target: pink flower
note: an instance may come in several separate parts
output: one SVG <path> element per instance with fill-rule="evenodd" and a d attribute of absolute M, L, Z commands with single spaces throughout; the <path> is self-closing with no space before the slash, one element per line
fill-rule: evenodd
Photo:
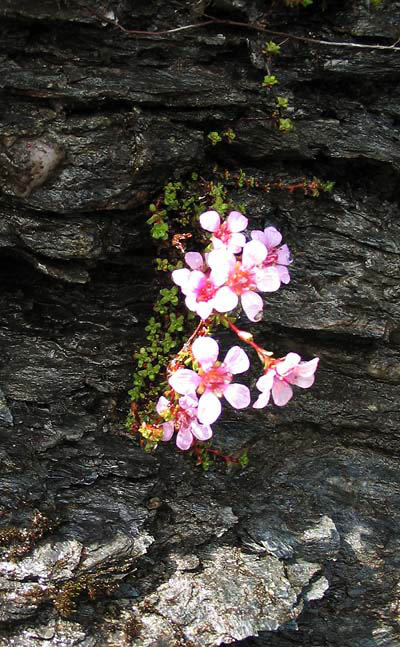
<path fill-rule="evenodd" d="M 263 408 L 268 404 L 271 392 L 275 405 L 282 406 L 286 405 L 293 395 L 292 384 L 304 388 L 309 388 L 314 382 L 314 375 L 319 362 L 319 358 L 315 358 L 307 362 L 301 361 L 301 357 L 295 353 L 288 353 L 284 359 L 278 361 L 257 381 L 256 386 L 261 392 L 257 400 L 253 405 L 254 408 Z"/>
<path fill-rule="evenodd" d="M 175 429 L 177 429 L 176 446 L 184 451 L 190 448 L 193 442 L 194 437 L 202 441 L 208 440 L 212 435 L 212 430 L 209 425 L 201 424 L 197 417 L 197 412 L 198 400 L 196 394 L 190 394 L 183 397 L 179 398 L 178 404 L 171 407 L 171 403 L 163 395 L 159 398 L 156 409 L 160 416 L 164 417 L 166 415 L 171 417 L 171 419 L 162 424 L 163 432 L 162 441 L 168 441 L 171 439 Z"/>
<path fill-rule="evenodd" d="M 215 295 L 214 308 L 220 312 L 225 312 L 236 307 L 240 296 L 242 308 L 251 321 L 259 321 L 263 306 L 263 302 L 257 291 L 273 291 L 277 289 L 275 274 L 272 267 L 264 267 L 263 265 L 268 253 L 266 246 L 258 240 L 252 240 L 244 245 L 242 256 L 242 261 L 238 261 L 234 255 L 227 252 L 223 254 L 222 250 L 216 250 L 211 252 L 208 257 L 208 262 L 217 277 L 221 271 L 221 277 L 227 273 L 226 285 L 222 286 Z"/>
<path fill-rule="evenodd" d="M 190 252 L 185 255 L 185 260 L 191 269 L 184 268 L 176 270 L 172 273 L 172 278 L 175 283 L 180 286 L 182 291 L 185 296 L 185 303 L 189 310 L 196 312 L 201 319 L 206 320 L 215 308 L 215 297 L 220 286 L 226 281 L 227 275 L 227 270 L 224 272 L 220 270 L 216 272 L 205 270 L 205 266 L 203 258 L 198 252 Z M 228 310 L 218 310 L 225 313 Z"/>
<path fill-rule="evenodd" d="M 247 407 L 250 402 L 250 393 L 248 388 L 244 385 L 232 383 L 232 375 L 246 371 L 249 367 L 249 360 L 245 352 L 240 347 L 235 346 L 230 349 L 222 363 L 217 361 L 219 350 L 218 342 L 209 337 L 200 337 L 192 345 L 192 353 L 199 366 L 197 371 L 186 369 L 178 369 L 169 379 L 169 383 L 176 392 L 183 395 L 193 395 L 197 392 L 201 394 L 198 405 L 197 418 L 205 425 L 210 425 L 218 418 L 221 412 L 221 404 L 219 400 L 223 395 L 234 408 L 239 409 Z"/>
<path fill-rule="evenodd" d="M 244 215 L 237 211 L 231 211 L 225 221 L 221 223 L 220 215 L 215 211 L 207 211 L 200 215 L 200 223 L 202 228 L 213 233 L 212 242 L 215 249 L 224 248 L 233 253 L 239 253 L 245 244 L 246 240 L 244 234 L 238 233 L 244 230 L 248 224 L 248 220 Z"/>
<path fill-rule="evenodd" d="M 268 254 L 266 258 L 262 263 L 263 267 L 270 267 L 271 273 L 271 280 L 273 276 L 278 289 L 280 286 L 281 282 L 286 284 L 290 282 L 290 277 L 287 266 L 291 263 L 290 253 L 287 244 L 279 246 L 283 237 L 276 228 L 271 226 L 264 229 L 265 231 L 255 230 L 250 233 L 253 240 L 257 240 L 264 244 L 268 250 Z"/>

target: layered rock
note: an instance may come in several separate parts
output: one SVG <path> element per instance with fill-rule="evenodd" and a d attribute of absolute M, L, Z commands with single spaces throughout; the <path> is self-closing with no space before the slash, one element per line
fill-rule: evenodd
<path fill-rule="evenodd" d="M 79 2 L 63 3 L 1 0 L 0 231 L 0 438 L 0 590 L 0 646 L 74 647 L 189 645 L 199 647 L 227 644 L 287 647 L 292 644 L 355 647 L 398 644 L 398 404 L 399 364 L 398 85 L 400 58 L 399 50 L 376 50 L 289 40 L 273 63 L 281 94 L 289 98 L 294 131 L 280 133 L 271 117 L 275 101 L 260 86 L 267 71 L 263 48 L 271 34 L 224 22 L 153 37 L 125 32 L 119 28 L 156 32 L 210 20 L 204 13 L 224 21 L 249 22 L 304 38 L 390 46 L 397 39 L 398 2 L 385 2 L 375 11 L 364 2 L 315 4 L 307 9 L 275 6 L 262 23 L 266 3 L 234 1 L 209 3 Z M 153 267 L 154 252 L 146 224 L 148 203 L 159 194 L 166 180 L 212 168 L 215 162 L 234 173 L 241 169 L 268 182 L 291 184 L 315 176 L 336 182 L 334 192 L 315 198 L 300 191 L 249 189 L 245 201 L 252 228 L 273 225 L 282 230 L 294 257 L 291 284 L 265 299 L 264 321 L 253 327 L 259 342 L 281 355 L 293 349 L 306 358 L 322 357 L 314 388 L 297 394 L 289 405 L 237 413 L 229 408 L 214 429 L 217 443 L 229 452 L 247 446 L 251 465 L 241 472 L 219 467 L 205 474 L 171 444 L 148 456 L 124 430 L 133 365 L 131 353 L 143 343 L 146 323 L 159 287 Z M 236 134 L 234 142 L 211 146 L 207 133 L 230 126 Z M 254 386 L 259 370 L 255 368 L 249 381 Z"/>

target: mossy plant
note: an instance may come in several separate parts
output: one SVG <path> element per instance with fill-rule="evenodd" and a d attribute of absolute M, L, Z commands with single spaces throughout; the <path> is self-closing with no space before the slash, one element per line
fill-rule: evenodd
<path fill-rule="evenodd" d="M 276 91 L 276 87 L 279 83 L 278 79 L 271 71 L 272 62 L 274 57 L 280 55 L 281 46 L 272 41 L 268 41 L 264 46 L 262 53 L 267 57 L 266 67 L 268 72 L 268 74 L 264 76 L 262 83 L 262 89 L 271 93 L 275 100 L 276 110 L 273 111 L 272 116 L 273 121 L 278 130 L 282 133 L 289 133 L 294 127 L 292 120 L 285 115 L 285 111 L 289 109 L 289 102 L 287 98 L 277 94 Z"/>
<path fill-rule="evenodd" d="M 14 561 L 21 559 L 31 552 L 34 546 L 48 533 L 54 530 L 57 526 L 58 522 L 47 517 L 40 511 L 36 510 L 33 515 L 32 521 L 30 527 L 21 529 L 14 526 L 0 528 L 0 546 L 3 550 L 0 548 L 0 553 L 3 559 L 7 559 Z"/>
<path fill-rule="evenodd" d="M 90 574 L 80 575 L 65 581 L 57 585 L 51 585 L 47 587 L 34 586 L 24 594 L 26 599 L 35 604 L 44 604 L 50 602 L 61 617 L 68 618 L 76 612 L 79 598 L 85 596 L 92 601 L 111 595 L 119 584 L 108 574 L 98 573 L 100 574 Z"/>

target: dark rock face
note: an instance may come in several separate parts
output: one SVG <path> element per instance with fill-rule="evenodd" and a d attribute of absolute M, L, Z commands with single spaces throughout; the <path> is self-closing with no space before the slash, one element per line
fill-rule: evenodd
<path fill-rule="evenodd" d="M 266 70 L 262 49 L 270 34 L 222 23 L 157 37 L 125 33 L 116 27 L 157 32 L 208 20 L 204 11 L 221 20 L 260 21 L 268 8 L 264 2 L 130 2 L 0 0 L 0 82 L 0 350 L 0 647 L 123 647 L 176 647 L 322 645 L 345 647 L 397 646 L 398 642 L 399 467 L 399 204 L 399 51 L 359 49 L 288 40 L 274 66 L 281 94 L 289 98 L 295 130 L 279 133 L 271 120 L 273 100 L 259 88 Z M 204 474 L 172 446 L 161 446 L 154 456 L 144 453 L 124 430 L 132 369 L 132 351 L 141 345 L 158 286 L 153 273 L 152 248 L 145 223 L 148 204 L 167 181 L 217 163 L 234 171 L 241 168 L 270 182 L 294 183 L 313 175 L 337 182 L 334 192 L 315 199 L 293 190 L 249 191 L 246 200 L 252 228 L 273 224 L 282 230 L 294 256 L 291 284 L 266 299 L 263 322 L 253 328 L 259 342 L 280 356 L 293 349 L 306 358 L 322 357 L 314 388 L 297 394 L 287 407 L 237 413 L 228 407 L 214 433 L 220 446 L 231 452 L 246 445 L 251 463 L 242 473 L 219 468 Z M 278 2 L 267 17 L 272 29 L 324 40 L 392 45 L 398 35 L 400 3 L 383 0 L 380 10 L 360 1 L 315 3 L 311 8 L 288 9 Z M 206 134 L 230 126 L 236 132 L 235 142 L 211 147 Z"/>

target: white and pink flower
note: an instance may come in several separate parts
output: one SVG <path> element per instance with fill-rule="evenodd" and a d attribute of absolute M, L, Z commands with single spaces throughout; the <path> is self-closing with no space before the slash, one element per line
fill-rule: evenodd
<path fill-rule="evenodd" d="M 199 337 L 192 345 L 192 354 L 199 367 L 197 371 L 186 369 L 179 369 L 169 377 L 169 384 L 179 394 L 187 396 L 193 396 L 197 393 L 201 394 L 198 404 L 197 415 L 199 422 L 206 426 L 212 424 L 219 416 L 221 412 L 220 398 L 224 397 L 234 408 L 239 409 L 247 407 L 250 403 L 250 391 L 245 385 L 232 383 L 233 375 L 246 371 L 249 367 L 249 360 L 245 352 L 240 347 L 235 346 L 230 349 L 222 363 L 217 361 L 219 350 L 218 344 L 212 337 Z"/>
<path fill-rule="evenodd" d="M 222 222 L 218 212 L 213 210 L 202 213 L 199 218 L 202 228 L 213 233 L 212 240 L 212 244 L 215 249 L 224 248 L 235 254 L 240 252 L 246 242 L 245 234 L 239 233 L 246 229 L 248 224 L 248 220 L 244 215 L 237 211 L 231 211 L 226 220 Z"/>
<path fill-rule="evenodd" d="M 176 444 L 180 450 L 186 451 L 190 448 L 195 438 L 202 441 L 209 440 L 212 436 L 212 430 L 209 425 L 200 423 L 197 416 L 198 399 L 195 394 L 188 394 L 178 399 L 178 404 L 171 407 L 171 403 L 163 395 L 159 398 L 156 408 L 158 414 L 162 417 L 170 417 L 171 419 L 162 424 L 163 432 L 162 441 L 170 441 L 176 428 L 177 431 Z"/>
<path fill-rule="evenodd" d="M 293 396 L 292 384 L 304 388 L 309 388 L 314 382 L 314 375 L 318 365 L 319 361 L 318 357 L 306 362 L 302 361 L 299 355 L 291 352 L 287 354 L 285 358 L 275 363 L 267 371 L 264 375 L 260 377 L 256 384 L 261 393 L 256 401 L 253 405 L 254 408 L 263 408 L 268 404 L 271 393 L 274 403 L 279 406 L 285 406 Z"/>
<path fill-rule="evenodd" d="M 225 283 L 227 276 L 227 271 L 223 272 L 219 269 L 218 271 L 214 272 L 207 269 L 202 255 L 197 252 L 189 252 L 185 254 L 185 260 L 191 269 L 183 268 L 176 270 L 172 273 L 172 279 L 181 289 L 185 297 L 185 303 L 189 310 L 197 313 L 200 318 L 204 320 L 208 318 L 216 307 L 215 304 L 215 298 L 220 287 Z M 220 310 L 220 312 L 225 312 L 228 310 Z"/>
<path fill-rule="evenodd" d="M 234 309 L 237 305 L 240 297 L 242 307 L 249 319 L 254 322 L 259 320 L 263 307 L 263 301 L 257 292 L 275 291 L 279 286 L 276 281 L 274 268 L 262 265 L 268 254 L 266 246 L 258 240 L 252 240 L 244 245 L 241 262 L 232 254 L 218 250 L 212 251 L 208 257 L 208 262 L 217 276 L 221 273 L 221 278 L 226 274 L 228 275 L 224 285 L 217 291 L 214 308 L 220 312 L 224 312 Z"/>
<path fill-rule="evenodd" d="M 258 230 L 252 230 L 251 236 L 253 240 L 257 240 L 266 246 L 268 253 L 266 259 L 262 262 L 263 267 L 270 267 L 271 271 L 271 279 L 275 278 L 275 282 L 279 289 L 281 282 L 287 284 L 291 281 L 287 265 L 291 264 L 291 259 L 289 249 L 287 245 L 280 245 L 282 240 L 282 236 L 278 230 L 271 226 L 264 229 L 264 231 Z"/>

